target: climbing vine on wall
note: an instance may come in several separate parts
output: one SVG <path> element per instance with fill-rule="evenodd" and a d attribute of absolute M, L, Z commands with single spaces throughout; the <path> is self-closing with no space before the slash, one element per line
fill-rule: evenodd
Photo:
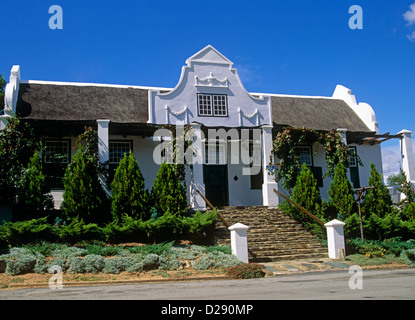
<path fill-rule="evenodd" d="M 288 127 L 278 133 L 276 138 L 273 143 L 273 154 L 281 161 L 275 164 L 272 155 L 267 169 L 270 175 L 276 173 L 276 181 L 282 180 L 282 184 L 287 190 L 291 190 L 295 184 L 296 178 L 298 171 L 301 166 L 300 157 L 295 147 L 302 145 L 315 145 L 315 151 L 313 156 L 317 153 L 319 145 L 323 145 L 325 152 L 325 157 L 328 169 L 324 176 L 333 177 L 335 168 L 338 163 L 342 163 L 345 167 L 349 167 L 349 156 L 354 155 L 360 165 L 363 165 L 359 157 L 354 151 L 344 144 L 339 133 L 334 130 L 327 132 L 323 132 L 303 127 L 301 128 L 294 128 Z"/>

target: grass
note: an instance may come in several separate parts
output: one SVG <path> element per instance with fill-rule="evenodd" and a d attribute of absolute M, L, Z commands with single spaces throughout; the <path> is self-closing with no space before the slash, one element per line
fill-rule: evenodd
<path fill-rule="evenodd" d="M 356 265 L 363 266 L 383 265 L 386 264 L 403 264 L 404 262 L 398 257 L 397 257 L 393 254 L 385 254 L 384 256 L 380 257 L 372 257 L 370 258 L 365 255 L 359 254 L 357 254 L 347 255 L 346 260 Z"/>

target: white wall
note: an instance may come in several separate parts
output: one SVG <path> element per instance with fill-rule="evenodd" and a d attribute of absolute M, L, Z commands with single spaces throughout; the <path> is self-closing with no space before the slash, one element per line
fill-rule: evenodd
<path fill-rule="evenodd" d="M 247 92 L 243 86 L 240 80 L 236 70 L 232 68 L 233 63 L 211 46 L 208 46 L 187 60 L 187 65 L 182 68 L 182 73 L 179 82 L 175 88 L 167 93 L 161 93 L 156 90 L 150 90 L 149 97 L 149 107 L 150 123 L 161 124 L 169 123 L 172 124 L 197 122 L 209 127 L 223 126 L 224 127 L 252 127 L 272 123 L 270 112 L 270 97 L 254 97 Z M 197 108 L 198 104 L 197 97 L 197 93 L 216 94 L 226 94 L 228 101 L 228 117 L 199 117 Z"/>

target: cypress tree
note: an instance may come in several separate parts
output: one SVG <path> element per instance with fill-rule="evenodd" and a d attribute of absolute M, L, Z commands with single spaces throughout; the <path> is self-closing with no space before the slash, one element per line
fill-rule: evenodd
<path fill-rule="evenodd" d="M 295 185 L 293 189 L 291 198 L 293 201 L 313 214 L 317 216 L 320 215 L 321 207 L 321 198 L 319 190 L 317 186 L 317 181 L 314 177 L 312 173 L 304 163 L 301 168 L 301 171 L 297 177 Z M 296 216 L 298 220 L 311 223 L 314 223 L 311 218 L 299 211 L 300 210 L 293 206 L 291 206 L 291 212 Z"/>
<path fill-rule="evenodd" d="M 113 181 L 111 185 L 112 193 L 112 200 L 111 209 L 113 217 L 115 221 L 119 221 L 124 213 L 131 217 L 137 219 L 142 219 L 146 218 L 149 212 L 149 196 L 147 190 L 145 190 L 145 183 L 138 164 L 133 154 L 130 151 L 129 155 L 125 154 L 123 158 L 120 162 L 115 173 Z"/>
<path fill-rule="evenodd" d="M 38 154 L 36 151 L 30 159 L 27 168 L 24 172 L 21 179 L 17 200 L 17 208 L 22 214 L 31 212 L 34 213 L 46 210 L 50 210 L 54 207 L 52 195 L 50 193 L 50 189 L 45 180 L 45 177 L 42 171 L 42 165 Z"/>
<path fill-rule="evenodd" d="M 380 217 L 384 217 L 392 212 L 392 202 L 390 194 L 387 188 L 383 183 L 382 179 L 382 175 L 377 171 L 375 164 L 371 161 L 370 168 L 370 175 L 368 183 L 369 185 L 375 188 L 367 190 L 364 199 L 362 203 L 362 216 L 369 218 L 372 213 Z"/>
<path fill-rule="evenodd" d="M 187 196 L 186 191 L 179 178 L 172 164 L 163 163 L 160 167 L 151 192 L 152 202 L 160 215 L 168 211 L 173 214 L 177 213 L 182 214 L 187 210 Z"/>
<path fill-rule="evenodd" d="M 334 208 L 337 212 L 337 215 L 341 214 L 344 220 L 346 219 L 355 213 L 358 212 L 357 203 L 354 197 L 354 191 L 351 182 L 347 178 L 346 170 L 342 163 L 338 163 L 335 169 L 334 174 L 333 180 L 330 185 L 328 192 L 330 206 Z"/>
<path fill-rule="evenodd" d="M 102 212 L 105 195 L 102 189 L 97 170 L 97 164 L 86 154 L 81 146 L 79 146 L 79 150 L 73 157 L 71 162 L 68 166 L 65 173 L 63 181 L 64 185 L 63 201 L 61 205 L 61 208 L 66 217 L 70 220 L 77 218 L 86 222 L 93 222 L 100 218 L 97 216 Z"/>

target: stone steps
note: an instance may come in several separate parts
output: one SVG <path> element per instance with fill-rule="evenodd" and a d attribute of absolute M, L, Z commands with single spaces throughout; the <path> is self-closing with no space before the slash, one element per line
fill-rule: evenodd
<path fill-rule="evenodd" d="M 315 236 L 314 236 L 299 223 L 291 218 L 283 212 L 275 208 L 255 206 L 251 207 L 228 207 L 220 208 L 219 212 L 229 224 L 242 223 L 250 227 L 247 233 L 248 239 L 249 257 L 251 262 L 260 262 L 296 259 L 322 258 L 327 257 L 327 248 L 323 247 Z M 220 244 L 230 244 L 230 233 L 220 221 L 216 226 L 215 234 L 216 242 Z"/>

